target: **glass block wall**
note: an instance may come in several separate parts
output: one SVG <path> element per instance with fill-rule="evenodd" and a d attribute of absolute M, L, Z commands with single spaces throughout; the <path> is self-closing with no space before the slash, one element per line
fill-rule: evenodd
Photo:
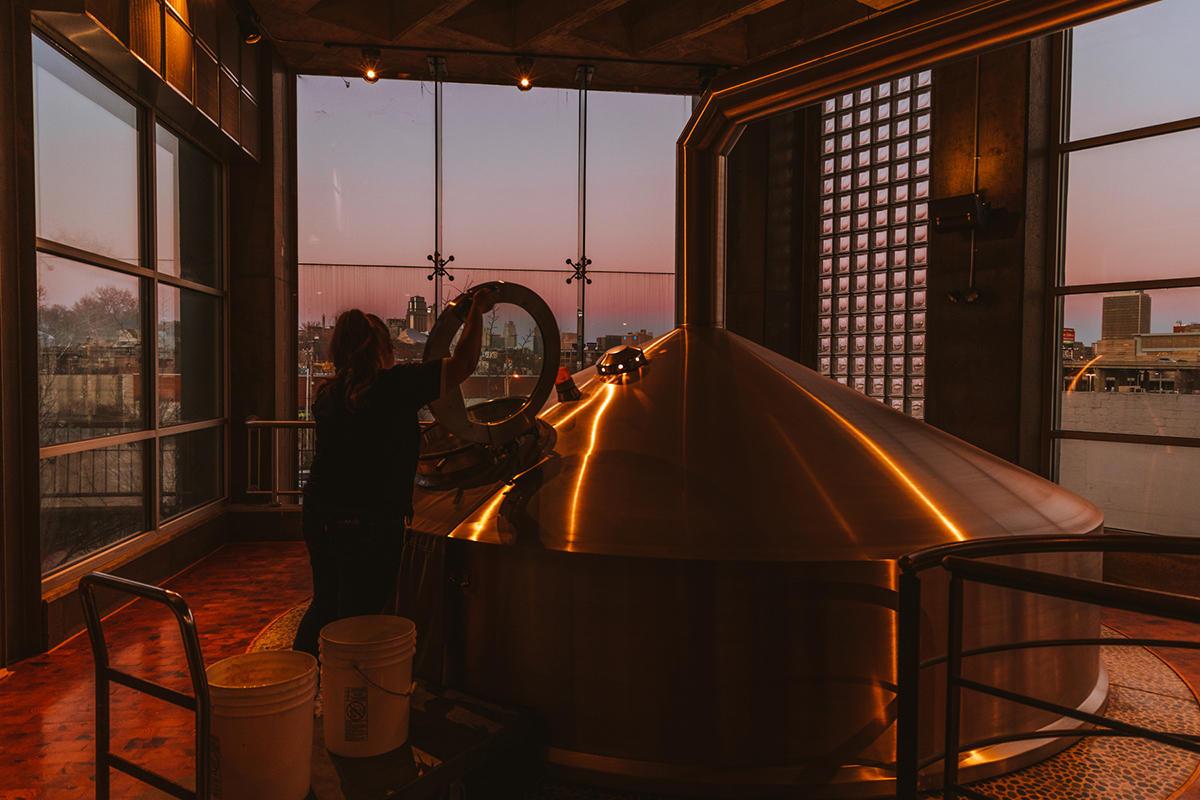
<path fill-rule="evenodd" d="M 918 419 L 924 419 L 926 279 L 928 257 L 932 86 L 932 72 L 924 71 L 826 99 L 822 105 L 818 343 L 819 371 L 834 379 Z"/>

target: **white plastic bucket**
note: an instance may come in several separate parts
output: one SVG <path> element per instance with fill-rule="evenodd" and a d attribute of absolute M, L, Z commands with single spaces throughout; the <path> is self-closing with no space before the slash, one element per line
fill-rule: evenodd
<path fill-rule="evenodd" d="M 413 655 L 415 651 L 416 630 L 413 621 L 397 616 L 377 615 L 346 618 L 326 625 L 320 632 L 320 647 L 325 739 L 328 750 L 337 755 L 363 757 L 386 753 L 402 745 L 408 736 Z"/>
<path fill-rule="evenodd" d="M 211 701 L 211 728 L 210 771 L 212 778 L 211 797 L 215 800 L 302 800 L 310 791 L 313 726 L 313 706 L 316 690 L 317 662 L 310 654 L 292 651 L 262 651 L 233 656 L 215 663 L 206 669 Z"/>

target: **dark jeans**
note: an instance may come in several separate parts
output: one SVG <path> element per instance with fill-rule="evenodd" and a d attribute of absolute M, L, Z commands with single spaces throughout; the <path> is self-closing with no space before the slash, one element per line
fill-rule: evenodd
<path fill-rule="evenodd" d="M 367 522 L 355 520 L 331 520 L 306 504 L 303 513 L 303 531 L 310 557 L 313 583 L 313 599 L 298 628 L 292 648 L 319 657 L 319 633 L 326 624 L 348 617 L 380 614 L 397 578 L 403 549 L 405 529 L 403 522 Z"/>

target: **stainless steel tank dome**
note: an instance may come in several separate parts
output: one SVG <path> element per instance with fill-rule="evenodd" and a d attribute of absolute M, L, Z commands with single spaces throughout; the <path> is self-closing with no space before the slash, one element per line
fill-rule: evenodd
<path fill-rule="evenodd" d="M 417 525 L 444 532 L 446 574 L 443 680 L 454 687 L 534 707 L 546 718 L 548 764 L 575 776 L 613 785 L 710 796 L 877 796 L 891 792 L 895 758 L 897 557 L 925 546 L 970 538 L 1097 532 L 1104 523 L 1098 508 L 1059 487 L 856 393 L 723 329 L 725 161 L 745 125 L 910 68 L 938 64 L 1075 25 L 1138 0 L 999 0 L 990 3 L 910 4 L 713 80 L 677 146 L 677 330 L 644 348 L 648 362 L 629 375 L 577 374 L 581 400 L 550 406 L 539 415 L 539 446 L 514 478 L 433 500 Z M 992 654 L 974 661 L 974 676 L 1072 708 L 1094 711 L 1105 702 L 1107 683 L 1094 646 Z M 966 646 L 1098 635 L 1099 612 L 1062 601 L 977 588 L 971 592 Z M 968 695 L 963 704 L 964 740 L 1041 728 L 1070 730 L 1059 717 Z M 1070 739 L 1055 744 L 988 748 L 967 755 L 967 778 L 1002 772 Z M 1013 563 L 1098 578 L 1098 557 L 1037 555 Z M 944 595 L 933 586 L 922 595 L 922 625 L 934 633 L 946 622 Z M 938 719 L 937 670 L 923 677 L 922 710 Z M 921 754 L 937 753 L 937 722 L 920 732 Z M 938 641 L 924 636 L 922 658 L 938 655 Z"/>
<path fill-rule="evenodd" d="M 1103 526 L 1096 506 L 1050 483 L 722 329 L 684 327 L 650 343 L 633 373 L 599 375 L 594 368 L 573 376 L 583 395 L 577 402 L 550 404 L 537 418 L 546 428 L 522 472 L 485 490 L 470 489 L 446 542 L 446 571 L 454 578 L 445 598 L 444 682 L 465 690 L 534 707 L 547 720 L 549 765 L 570 776 L 618 786 L 720 796 L 756 796 L 799 787 L 815 796 L 874 796 L 890 792 L 895 758 L 897 557 L 926 546 L 979 537 L 1092 533 Z M 992 656 L 975 666 L 1016 691 L 1031 690 L 1062 705 L 1096 711 L 1107 687 L 1095 647 Z M 973 644 L 1098 635 L 1099 614 L 1064 602 L 978 589 L 969 621 Z M 963 719 L 967 739 L 1062 723 L 1057 717 L 968 697 Z M 968 772 L 994 775 L 1064 744 L 1039 742 L 1034 749 L 1002 749 L 973 755 Z M 1018 563 L 1094 578 L 1100 563 L 1090 557 L 1035 556 Z M 923 609 L 933 629 L 946 618 L 940 591 L 930 590 Z M 936 724 L 923 734 L 925 752 L 936 751 Z M 931 684 L 923 700 L 931 713 L 938 701 Z"/>
<path fill-rule="evenodd" d="M 555 429 L 556 442 L 546 458 L 452 533 L 451 537 L 504 544 L 532 536 L 545 549 L 620 556 L 772 561 L 892 559 L 933 544 L 1002 535 L 1096 531 L 1103 522 L 1097 507 L 1051 483 L 721 328 L 679 328 L 646 347 L 647 363 L 628 374 L 600 376 L 592 369 L 574 377 L 584 396 L 579 402 L 553 405 L 540 417 Z M 500 513 L 505 499 L 512 511 Z"/>

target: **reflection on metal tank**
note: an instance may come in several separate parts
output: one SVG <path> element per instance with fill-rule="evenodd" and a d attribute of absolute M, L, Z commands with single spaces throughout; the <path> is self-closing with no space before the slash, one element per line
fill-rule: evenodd
<path fill-rule="evenodd" d="M 646 346 L 647 363 L 629 374 L 599 375 L 592 369 L 574 376 L 583 398 L 547 407 L 538 418 L 551 429 L 525 472 L 457 518 L 446 547 L 446 570 L 455 578 L 446 598 L 444 679 L 450 686 L 536 708 L 548 722 L 550 763 L 576 777 L 603 783 L 725 796 L 752 796 L 798 788 L 829 796 L 873 796 L 890 792 L 895 758 L 897 557 L 930 545 L 980 537 L 1092 533 L 1103 527 L 1099 509 L 1065 490 L 721 329 L 684 327 Z M 1106 685 L 1094 647 L 1002 653 L 974 660 L 967 673 L 1068 706 L 1095 710 L 1104 701 Z M 1098 635 L 1099 613 L 1061 601 L 978 588 L 968 600 L 968 645 Z M 1055 716 L 965 695 L 963 740 L 1056 724 Z M 974 752 L 967 766 L 978 776 L 1010 769 L 1064 743 Z M 925 671 L 922 754 L 940 750 L 938 674 Z M 925 658 L 944 648 L 944 592 L 927 579 Z M 1098 578 L 1100 561 L 1091 557 L 1030 556 L 1014 563 Z"/>

